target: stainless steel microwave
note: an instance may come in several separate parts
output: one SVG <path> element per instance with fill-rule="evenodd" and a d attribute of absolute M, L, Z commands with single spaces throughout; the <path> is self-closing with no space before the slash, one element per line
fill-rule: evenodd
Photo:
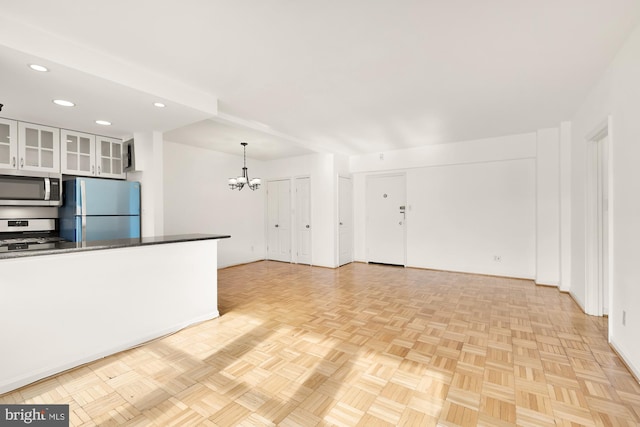
<path fill-rule="evenodd" d="M 0 172 L 0 206 L 61 206 L 62 202 L 61 191 L 62 193 L 61 175 L 35 172 L 20 172 L 20 174 L 4 174 L 4 172 Z"/>

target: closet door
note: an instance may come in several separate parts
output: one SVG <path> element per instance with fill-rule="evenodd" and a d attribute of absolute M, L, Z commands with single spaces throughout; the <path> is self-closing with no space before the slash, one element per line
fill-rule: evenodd
<path fill-rule="evenodd" d="M 286 262 L 291 262 L 291 235 L 290 218 L 291 214 L 290 203 L 290 180 L 279 180 L 267 182 L 267 259 Z"/>
<path fill-rule="evenodd" d="M 305 177 L 295 179 L 296 190 L 295 197 L 296 201 L 296 263 L 311 265 L 311 217 L 310 194 L 310 178 Z"/>

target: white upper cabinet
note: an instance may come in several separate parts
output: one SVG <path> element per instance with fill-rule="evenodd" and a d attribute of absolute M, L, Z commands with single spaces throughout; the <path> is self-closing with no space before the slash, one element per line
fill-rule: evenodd
<path fill-rule="evenodd" d="M 0 118 L 0 175 L 2 170 L 18 170 L 57 173 L 80 176 L 93 176 L 107 178 L 126 179 L 126 175 L 123 169 L 123 144 L 122 140 L 79 132 Z"/>
<path fill-rule="evenodd" d="M 98 136 L 96 139 L 96 148 L 97 172 L 96 176 L 100 177 L 124 179 L 126 174 L 123 170 L 123 162 L 122 158 L 123 150 L 123 141 L 116 139 Z"/>
<path fill-rule="evenodd" d="M 67 174 L 83 176 L 96 176 L 96 138 L 94 135 L 67 130 L 61 130 L 61 170 L 63 174 Z"/>
<path fill-rule="evenodd" d="M 18 164 L 17 155 L 18 148 L 17 147 L 17 123 L 16 121 L 0 118 L 0 169 L 17 169 Z"/>
<path fill-rule="evenodd" d="M 60 173 L 60 152 L 59 129 L 40 125 L 18 122 L 18 155 L 17 168 L 21 170 Z"/>

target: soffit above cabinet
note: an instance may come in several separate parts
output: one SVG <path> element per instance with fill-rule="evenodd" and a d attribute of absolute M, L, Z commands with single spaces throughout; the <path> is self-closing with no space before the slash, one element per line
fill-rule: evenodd
<path fill-rule="evenodd" d="M 211 112 L 197 110 L 145 92 L 32 55 L 0 45 L 0 68 L 2 72 L 0 83 L 0 102 L 3 106 L 0 116 L 26 122 L 55 124 L 56 127 L 119 138 L 125 138 L 136 132 L 165 131 L 177 128 L 211 117 Z M 65 99 L 73 102 L 75 107 L 62 107 L 53 103 L 53 99 Z M 37 72 L 30 69 L 28 64 L 39 64 L 48 67 L 49 72 Z M 112 126 L 102 126 L 95 123 L 96 120 L 108 120 Z M 154 107 L 154 102 L 162 102 L 166 104 L 165 108 Z"/>

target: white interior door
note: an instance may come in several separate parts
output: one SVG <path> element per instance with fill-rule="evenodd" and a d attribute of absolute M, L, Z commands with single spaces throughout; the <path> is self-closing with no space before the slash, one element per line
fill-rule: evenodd
<path fill-rule="evenodd" d="M 405 265 L 406 255 L 405 211 L 406 201 L 406 182 L 405 175 L 373 175 L 367 177 L 366 210 L 367 219 L 366 230 L 367 262 L 400 265 Z"/>
<path fill-rule="evenodd" d="M 339 265 L 344 265 L 353 261 L 353 220 L 352 179 L 340 176 L 339 179 L 339 204 L 338 208 L 339 224 Z"/>
<path fill-rule="evenodd" d="M 267 258 L 271 260 L 290 262 L 291 260 L 290 241 L 291 243 L 290 210 L 290 180 L 281 180 L 279 181 L 269 181 L 267 185 L 267 237 L 268 241 L 267 250 Z"/>
<path fill-rule="evenodd" d="M 295 180 L 296 196 L 296 233 L 297 237 L 296 258 L 296 262 L 300 264 L 311 264 L 311 218 L 310 195 L 310 178 L 306 177 L 304 178 L 298 178 Z"/>

